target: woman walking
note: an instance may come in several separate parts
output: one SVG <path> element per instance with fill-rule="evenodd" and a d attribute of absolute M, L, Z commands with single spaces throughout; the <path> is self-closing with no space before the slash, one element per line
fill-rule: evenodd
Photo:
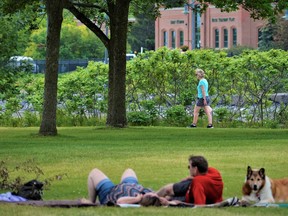
<path fill-rule="evenodd" d="M 208 118 L 208 123 L 207 128 L 213 128 L 212 119 L 212 109 L 210 106 L 210 98 L 208 92 L 208 86 L 209 88 L 208 81 L 204 78 L 205 76 L 205 72 L 201 69 L 196 69 L 195 72 L 195 76 L 196 74 L 197 78 L 199 81 L 197 88 L 197 96 L 198 98 L 196 104 L 194 108 L 193 117 L 193 121 L 191 125 L 188 127 L 193 128 L 197 127 L 198 118 L 200 109 L 203 108 Z"/>

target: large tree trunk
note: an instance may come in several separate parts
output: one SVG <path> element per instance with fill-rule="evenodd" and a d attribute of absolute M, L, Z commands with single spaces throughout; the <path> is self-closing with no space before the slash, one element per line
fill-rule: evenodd
<path fill-rule="evenodd" d="M 56 121 L 57 99 L 57 93 L 58 71 L 58 63 L 60 43 L 60 38 L 61 28 L 63 17 L 63 9 L 62 0 L 50 0 L 46 2 L 46 7 L 48 19 L 47 35 L 46 64 L 45 76 L 44 97 L 43 109 L 42 120 L 39 132 L 42 135 L 57 135 Z"/>
<path fill-rule="evenodd" d="M 109 83 L 108 100 L 108 104 L 107 125 L 114 127 L 124 127 L 127 125 L 126 112 L 126 47 L 127 39 L 128 17 L 130 0 L 117 0 L 115 5 L 108 5 L 110 13 L 114 15 L 110 19 L 110 32 L 111 36 L 109 45 L 108 49 L 109 53 Z"/>
<path fill-rule="evenodd" d="M 129 7 L 131 0 L 109 0 L 107 1 L 110 25 L 110 40 L 103 32 L 103 31 L 75 7 L 72 2 L 67 0 L 62 0 L 65 4 L 65 8 L 69 10 L 70 12 L 93 32 L 99 37 L 108 50 L 109 54 L 109 81 L 108 102 L 107 125 L 114 127 L 124 127 L 127 125 L 126 112 L 126 96 L 125 98 L 126 90 L 126 45 L 127 41 L 128 21 Z"/>

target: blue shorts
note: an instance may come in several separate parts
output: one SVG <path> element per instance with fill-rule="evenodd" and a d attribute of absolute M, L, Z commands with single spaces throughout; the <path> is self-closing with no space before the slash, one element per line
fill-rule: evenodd
<path fill-rule="evenodd" d="M 99 182 L 99 183 L 96 188 L 96 193 L 99 198 L 100 204 L 104 204 L 107 196 L 115 185 L 109 178 L 106 178 Z M 138 180 L 134 177 L 127 177 L 120 182 L 123 183 L 133 183 L 138 184 Z"/>
<path fill-rule="evenodd" d="M 208 96 L 206 96 L 206 99 L 207 105 L 204 105 L 204 99 L 202 98 L 198 98 L 196 104 L 196 106 L 202 107 L 206 106 L 210 106 L 210 97 Z"/>

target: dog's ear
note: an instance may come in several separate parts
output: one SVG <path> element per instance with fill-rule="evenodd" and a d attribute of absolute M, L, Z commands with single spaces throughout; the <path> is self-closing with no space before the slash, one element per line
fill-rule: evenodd
<path fill-rule="evenodd" d="M 250 195 L 250 194 L 252 191 L 251 187 L 249 185 L 247 181 L 246 183 L 244 183 L 242 187 L 242 191 L 243 195 Z"/>
<path fill-rule="evenodd" d="M 259 171 L 259 175 L 260 175 L 262 179 L 265 179 L 265 169 L 263 168 L 262 167 Z"/>
<path fill-rule="evenodd" d="M 252 174 L 252 169 L 249 165 L 247 168 L 247 173 L 246 178 L 248 179 Z"/>

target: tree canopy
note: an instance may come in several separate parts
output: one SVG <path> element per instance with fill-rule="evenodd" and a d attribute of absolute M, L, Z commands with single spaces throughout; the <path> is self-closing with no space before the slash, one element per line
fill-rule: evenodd
<path fill-rule="evenodd" d="M 245 10 L 249 11 L 252 18 L 258 19 L 267 18 L 275 20 L 277 14 L 282 13 L 284 9 L 288 8 L 288 4 L 287 0 L 262 0 L 260 1 L 250 0 L 202 0 L 197 0 L 197 2 L 200 2 L 203 8 L 207 7 L 207 4 L 211 4 L 217 7 L 222 9 L 222 11 L 224 11 L 228 12 L 237 10 L 240 6 L 244 8 Z"/>

